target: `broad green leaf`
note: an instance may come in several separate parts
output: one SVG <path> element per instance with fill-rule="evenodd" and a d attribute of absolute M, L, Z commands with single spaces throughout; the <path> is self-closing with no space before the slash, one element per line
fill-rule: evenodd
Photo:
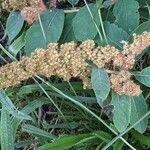
<path fill-rule="evenodd" d="M 64 136 L 61 136 L 52 143 L 50 144 L 46 144 L 36 149 L 39 150 L 50 150 L 48 149 L 53 150 L 65 150 L 70 148 L 75 145 L 82 140 L 93 136 L 94 135 L 88 134 L 83 134 L 79 135 L 76 135 L 72 136 L 74 135 L 66 136 L 68 135 Z"/>
<path fill-rule="evenodd" d="M 116 19 L 115 23 L 120 27 L 126 31 L 128 33 L 132 32 L 139 24 L 139 11 L 138 13 L 139 6 L 138 2 L 135 0 L 117 0 L 117 2 L 114 7 L 113 11 L 116 18 Z"/>
<path fill-rule="evenodd" d="M 81 8 L 80 8 L 79 12 L 78 12 L 73 20 L 73 28 L 75 36 L 77 40 L 82 41 L 89 39 L 94 39 L 95 35 L 96 37 L 97 31 L 97 30 L 95 26 L 94 21 L 95 21 L 98 26 L 100 25 L 98 14 L 97 10 L 96 5 L 92 4 L 90 4 L 88 5 L 94 18 L 94 20 L 91 17 L 89 12 L 87 8 L 87 6 L 85 6 Z"/>
<path fill-rule="evenodd" d="M 147 106 L 144 98 L 143 95 L 141 95 L 137 97 L 130 97 L 131 101 L 131 110 L 130 123 L 131 125 L 135 123 L 137 121 L 143 116 L 147 113 L 148 109 L 147 111 Z M 139 124 L 134 127 L 134 130 L 135 128 L 138 132 L 142 133 L 147 129 L 148 123 L 148 118 L 146 118 L 139 123 Z"/>
<path fill-rule="evenodd" d="M 2 104 L 2 105 L 4 108 L 5 109 L 11 114 L 15 117 L 21 119 L 31 120 L 33 119 L 29 116 L 20 111 L 19 112 L 13 104 L 11 100 L 6 94 L 3 90 L 0 90 L 0 101 Z"/>
<path fill-rule="evenodd" d="M 10 117 L 7 111 L 3 108 L 2 107 L 1 114 L 1 150 L 14 150 L 14 141 L 12 129 Z"/>
<path fill-rule="evenodd" d="M 62 43 L 73 41 L 77 41 L 76 40 L 73 29 L 72 23 L 74 16 L 75 18 L 76 13 L 69 13 L 71 14 L 67 14 L 65 18 L 64 28 L 61 36 L 60 41 Z"/>
<path fill-rule="evenodd" d="M 22 131 L 27 132 L 31 134 L 33 134 L 39 137 L 41 137 L 46 138 L 51 140 L 56 138 L 55 137 L 55 136 L 41 129 L 31 125 L 23 125 L 22 127 Z"/>
<path fill-rule="evenodd" d="M 101 99 L 102 101 L 106 99 L 110 91 L 110 83 L 109 78 L 107 72 L 103 69 L 98 68 L 94 67 L 93 68 L 91 78 L 92 86 L 94 91 L 97 98 L 97 99 Z"/>
<path fill-rule="evenodd" d="M 12 11 L 9 16 L 7 20 L 6 27 L 6 31 L 10 42 L 18 35 L 22 28 L 24 23 L 24 20 L 19 11 Z"/>
<path fill-rule="evenodd" d="M 80 0 L 66 0 L 72 5 L 76 5 L 79 1 Z"/>
<path fill-rule="evenodd" d="M 150 87 L 150 67 L 148 67 L 142 70 L 142 71 L 135 74 L 136 79 L 140 82 L 146 86 Z"/>
<path fill-rule="evenodd" d="M 19 37 L 8 47 L 8 51 L 15 57 L 16 57 L 18 53 L 25 45 L 25 40 L 24 42 L 25 34 L 24 32 L 20 37 Z"/>
<path fill-rule="evenodd" d="M 148 22 L 145 22 L 139 25 L 130 35 L 128 40 L 131 41 L 133 37 L 133 33 L 140 34 L 141 34 L 145 31 L 150 31 L 150 21 L 146 21 Z"/>
<path fill-rule="evenodd" d="M 126 40 L 127 40 L 128 36 L 127 32 L 126 32 L 121 28 L 120 28 L 115 24 L 110 24 L 108 21 L 105 25 L 105 30 L 106 34 L 109 44 L 110 44 L 116 47 L 117 48 L 122 48 L 122 46 L 121 41 Z"/>
<path fill-rule="evenodd" d="M 53 42 L 57 42 L 59 40 L 62 33 L 63 28 L 64 24 L 64 14 L 63 10 L 58 9 L 54 9 L 52 12 L 48 11 L 44 12 L 39 18 L 39 20 L 30 27 L 30 28 L 27 32 L 25 39 L 26 43 L 25 44 L 25 50 L 27 55 L 29 55 L 37 48 L 46 48 L 48 44 L 48 43 Z"/>
<path fill-rule="evenodd" d="M 119 132 L 123 132 L 128 126 L 130 122 L 131 108 L 131 101 L 129 97 L 130 96 L 126 96 L 124 95 L 120 96 L 116 93 L 113 92 L 112 95 L 112 99 L 111 103 L 114 107 L 113 116 L 113 121 L 115 126 Z"/>

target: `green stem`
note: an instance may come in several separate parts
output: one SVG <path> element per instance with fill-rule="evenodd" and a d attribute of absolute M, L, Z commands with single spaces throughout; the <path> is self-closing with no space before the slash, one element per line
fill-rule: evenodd
<path fill-rule="evenodd" d="M 99 29 L 99 28 L 94 20 L 94 18 L 88 5 L 86 1 L 87 0 L 84 0 L 84 2 L 88 10 L 91 17 L 96 28 L 100 38 L 103 43 L 103 38 Z"/>
<path fill-rule="evenodd" d="M 104 28 L 104 27 L 101 14 L 101 7 L 99 7 L 98 2 L 97 0 L 96 1 L 96 3 L 99 16 L 101 26 L 104 37 L 106 44 L 108 44 L 108 42 Z"/>

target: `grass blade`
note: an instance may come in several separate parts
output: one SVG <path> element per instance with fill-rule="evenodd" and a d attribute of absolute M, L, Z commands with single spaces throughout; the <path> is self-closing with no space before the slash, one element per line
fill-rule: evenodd
<path fill-rule="evenodd" d="M 90 114 L 100 122 L 111 131 L 116 135 L 118 135 L 118 133 L 103 121 L 103 120 L 90 110 L 81 103 L 68 96 L 62 92 L 58 89 L 56 88 L 52 85 L 46 82 L 45 80 L 38 76 L 36 76 L 37 78 L 46 84 L 50 87 L 55 91 L 57 92 L 69 100 L 73 103 L 81 108 Z M 121 136 L 120 139 L 125 143 L 132 149 L 134 150 L 136 149 L 132 146 Z"/>
<path fill-rule="evenodd" d="M 33 119 L 28 115 L 27 115 L 22 112 L 17 110 L 15 106 L 13 104 L 11 100 L 6 94 L 3 90 L 0 90 L 0 101 L 5 109 L 11 114 L 15 117 L 20 119 L 31 120 Z"/>
<path fill-rule="evenodd" d="M 30 133 L 36 135 L 36 136 L 48 139 L 52 140 L 55 139 L 55 136 L 41 129 L 31 125 L 23 125 L 22 127 L 22 131 Z"/>
<path fill-rule="evenodd" d="M 2 107 L 1 116 L 1 150 L 14 150 L 14 140 L 13 136 L 12 127 L 11 125 L 9 113 L 3 108 Z"/>

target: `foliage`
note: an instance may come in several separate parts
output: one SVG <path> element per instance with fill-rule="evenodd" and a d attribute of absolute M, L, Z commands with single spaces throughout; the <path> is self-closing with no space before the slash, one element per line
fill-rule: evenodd
<path fill-rule="evenodd" d="M 35 76 L 19 85 L 5 89 L 0 89 L 1 115 L 0 131 L 1 143 L 1 150 L 35 149 L 42 150 L 53 149 L 51 150 L 80 149 L 84 150 L 93 149 L 106 149 L 112 146 L 114 150 L 129 149 L 148 149 L 150 145 L 149 139 L 150 135 L 147 129 L 149 126 L 149 117 L 150 113 L 149 109 L 150 85 L 150 49 L 147 47 L 136 57 L 134 67 L 128 70 L 131 74 L 134 82 L 141 86 L 142 92 L 140 96 L 119 95 L 111 89 L 111 83 L 109 78 L 112 74 L 116 74 L 120 68 L 107 63 L 109 69 L 99 68 L 89 60 L 86 60 L 86 64 L 92 68 L 91 77 L 92 89 L 83 89 L 82 83 L 79 78 L 73 78 L 69 81 L 64 81 L 56 75 L 49 78 Z M 25 19 L 21 14 L 21 5 L 15 5 L 13 10 L 8 13 L 5 30 L 6 36 L 4 37 L 6 42 L 3 46 L 0 43 L 0 65 L 10 62 L 20 59 L 25 56 L 29 56 L 38 48 L 42 48 L 46 49 L 48 44 L 53 42 L 62 44 L 73 41 L 77 43 L 77 47 L 82 41 L 89 40 L 94 40 L 96 46 L 105 46 L 109 44 L 122 51 L 123 47 L 122 40 L 132 44 L 134 38 L 134 34 L 140 35 L 145 31 L 150 31 L 150 4 L 149 0 L 100 0 L 93 1 L 68 0 L 59 2 L 53 1 L 55 7 L 49 6 L 49 1 L 42 1 L 41 8 L 44 4 L 46 10 L 41 12 L 32 24 L 28 24 Z M 11 5 L 14 5 L 12 0 L 8 0 Z"/>

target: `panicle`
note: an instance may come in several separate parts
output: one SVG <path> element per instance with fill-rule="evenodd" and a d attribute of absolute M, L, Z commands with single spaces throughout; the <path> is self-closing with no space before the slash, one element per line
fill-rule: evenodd
<path fill-rule="evenodd" d="M 123 70 L 118 74 L 111 74 L 110 79 L 112 87 L 113 90 L 120 95 L 123 95 L 136 96 L 140 95 L 142 91 L 141 92 L 140 86 L 136 84 L 130 79 L 131 77 L 131 73 L 129 71 L 125 71 Z"/>
<path fill-rule="evenodd" d="M 129 45 L 128 43 L 125 44 L 123 48 L 124 50 L 123 49 L 123 54 L 128 55 L 133 55 L 134 57 L 140 54 L 140 52 L 141 54 L 143 50 L 149 46 L 150 42 L 150 32 L 144 31 L 146 32 L 142 32 L 144 33 L 140 35 L 133 34 L 134 41 L 133 43 Z"/>
<path fill-rule="evenodd" d="M 123 41 L 124 46 L 123 47 L 123 51 L 116 56 L 114 60 L 114 65 L 120 67 L 122 69 L 128 70 L 133 68 L 135 61 L 135 57 L 141 53 L 142 53 L 142 51 L 150 45 L 150 32 L 144 31 L 146 32 L 142 32 L 144 33 L 140 35 L 133 34 L 134 40 L 135 41 L 131 44 L 127 43 L 128 42 Z"/>
<path fill-rule="evenodd" d="M 133 96 L 138 96 L 142 92 L 139 85 L 138 85 L 131 80 L 131 74 L 129 70 L 134 66 L 135 56 L 142 52 L 142 48 L 146 48 L 150 43 L 148 35 L 150 35 L 148 32 L 144 32 L 142 35 L 134 36 L 135 41 L 130 45 L 125 42 L 124 46 L 124 50 L 121 52 L 112 46 L 108 45 L 104 47 L 96 46 L 93 40 L 88 40 L 78 44 L 74 42 L 67 43 L 61 44 L 63 45 L 58 45 L 58 43 L 49 43 L 46 49 L 39 48 L 34 51 L 31 55 L 31 57 L 23 57 L 20 61 L 16 61 L 9 64 L 5 65 L 0 68 L 0 88 L 6 88 L 12 86 L 18 85 L 23 81 L 28 79 L 36 75 L 40 75 L 44 76 L 49 77 L 56 75 L 62 78 L 66 81 L 69 81 L 73 77 L 79 77 L 83 82 L 83 88 L 91 88 L 91 67 L 87 64 L 87 60 L 91 61 L 98 67 L 107 69 L 108 64 L 113 62 L 114 66 L 111 67 L 118 67 L 119 72 L 110 74 L 110 78 L 111 84 L 112 89 L 120 95 L 124 95 L 122 94 Z M 145 41 L 143 36 L 147 36 L 146 39 Z"/>

